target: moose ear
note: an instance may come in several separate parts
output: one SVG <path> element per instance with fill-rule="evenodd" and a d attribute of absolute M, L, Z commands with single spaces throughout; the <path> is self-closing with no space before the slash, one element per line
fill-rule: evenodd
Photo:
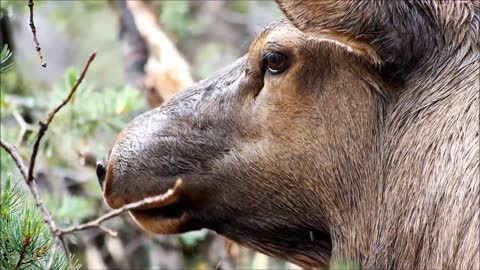
<path fill-rule="evenodd" d="M 292 22 L 294 26 L 303 31 L 320 32 L 325 30 L 327 25 L 327 21 L 340 18 L 343 13 L 345 12 L 344 1 L 334 1 L 312 0 L 305 0 L 301 1 L 293 0 L 274 0 L 287 18 Z M 331 18 L 327 18 L 324 16 L 331 16 Z"/>
<path fill-rule="evenodd" d="M 418 11 L 423 7 L 412 4 L 408 1 L 350 0 L 276 0 L 279 7 L 294 26 L 307 34 L 325 35 L 349 46 L 369 57 L 372 62 L 381 62 L 383 75 L 395 79 L 404 79 L 410 73 L 424 53 L 432 48 L 432 31 L 429 27 L 429 18 L 425 17 Z"/>

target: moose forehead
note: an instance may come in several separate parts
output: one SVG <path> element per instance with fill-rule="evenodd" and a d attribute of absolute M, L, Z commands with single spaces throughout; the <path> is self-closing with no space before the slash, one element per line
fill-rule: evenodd
<path fill-rule="evenodd" d="M 312 33 L 308 32 L 302 32 L 288 21 L 284 20 L 279 20 L 271 24 L 260 34 L 259 34 L 250 47 L 249 52 L 249 58 L 251 61 L 258 58 L 264 50 L 293 50 L 293 53 L 298 53 L 297 49 L 307 49 L 309 48 L 302 45 L 308 42 L 321 43 L 327 43 L 336 47 L 340 50 L 348 52 L 355 56 L 363 58 L 373 65 L 377 65 L 381 64 L 380 57 L 376 54 L 374 49 L 368 44 L 355 39 L 349 36 L 330 31 L 316 32 Z"/>

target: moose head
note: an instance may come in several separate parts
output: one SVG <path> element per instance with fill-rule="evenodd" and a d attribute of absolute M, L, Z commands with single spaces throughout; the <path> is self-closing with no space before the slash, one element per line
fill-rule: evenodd
<path fill-rule="evenodd" d="M 333 258 L 348 257 L 361 264 L 373 256 L 367 250 L 374 250 L 371 238 L 378 234 L 382 195 L 378 195 L 386 182 L 385 161 L 391 160 L 392 144 L 387 136 L 400 131 L 391 129 L 390 116 L 413 80 L 423 66 L 421 60 L 429 57 L 427 48 L 440 48 L 441 44 L 433 33 L 431 20 L 438 18 L 416 12 L 429 4 L 392 1 L 298 1 L 276 0 L 288 19 L 274 22 L 261 33 L 252 44 L 247 54 L 225 69 L 180 92 L 165 104 L 139 116 L 129 123 L 118 136 L 105 164 L 101 166 L 105 200 L 113 208 L 151 196 L 163 193 L 174 185 L 176 179 L 182 178 L 183 184 L 168 203 L 131 211 L 131 215 L 143 229 L 156 233 L 178 233 L 204 228 L 213 230 L 237 242 L 268 254 L 285 258 L 305 267 L 326 266 Z"/>

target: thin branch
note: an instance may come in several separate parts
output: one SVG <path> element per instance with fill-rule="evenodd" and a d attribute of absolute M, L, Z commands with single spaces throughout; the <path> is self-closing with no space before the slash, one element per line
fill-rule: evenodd
<path fill-rule="evenodd" d="M 30 160 L 30 165 L 28 168 L 28 174 L 25 164 L 17 151 L 14 147 L 0 139 L 0 146 L 5 149 L 14 160 L 28 186 L 31 193 L 34 198 L 36 205 L 40 210 L 50 230 L 52 235 L 59 246 L 61 246 L 65 253 L 68 263 L 68 267 L 71 267 L 70 253 L 66 244 L 61 234 L 58 233 L 59 230 L 50 212 L 46 207 L 40 196 L 38 189 L 37 184 L 33 175 L 35 163 L 40 143 L 42 138 L 56 114 L 59 110 L 67 104 L 84 78 L 85 75 L 92 61 L 93 61 L 97 53 L 93 52 L 89 57 L 87 62 L 82 71 L 81 74 L 72 87 L 67 97 L 56 107 L 49 113 L 46 123 L 41 122 L 38 134 L 34 144 L 32 154 Z M 32 10 L 33 4 L 33 0 L 29 0 L 29 5 L 31 13 L 31 24 L 33 33 L 35 34 L 33 22 L 33 14 Z"/>
<path fill-rule="evenodd" d="M 62 235 L 72 233 L 78 231 L 85 230 L 93 228 L 99 228 L 105 231 L 105 227 L 101 226 L 101 222 L 102 223 L 119 215 L 123 213 L 146 205 L 160 202 L 168 200 L 171 198 L 182 184 L 182 180 L 178 179 L 176 182 L 174 187 L 163 194 L 150 197 L 143 199 L 139 201 L 124 205 L 123 207 L 113 210 L 101 216 L 96 219 L 86 223 L 80 225 L 68 227 L 69 228 L 59 229 L 56 234 L 60 236 Z M 110 234 L 111 231 L 106 231 Z"/>
<path fill-rule="evenodd" d="M 19 269 L 22 264 L 22 262 L 24 258 L 27 247 L 29 246 L 31 242 L 30 241 L 30 237 L 28 236 L 23 240 L 22 245 L 22 247 L 18 261 L 15 267 L 15 270 Z"/>
<path fill-rule="evenodd" d="M 33 179 L 33 173 L 35 165 L 36 158 L 41 140 L 53 119 L 58 111 L 67 104 L 72 97 L 75 92 L 80 84 L 83 80 L 86 73 L 91 63 L 95 58 L 96 54 L 94 51 L 89 57 L 86 64 L 83 69 L 80 75 L 71 89 L 67 97 L 56 107 L 49 113 L 47 120 L 45 123 L 41 121 L 39 123 L 40 126 L 37 137 L 34 143 L 32 154 L 30 160 L 30 166 L 29 166 L 27 182 L 31 182 Z"/>
<path fill-rule="evenodd" d="M 46 207 L 42 199 L 41 199 L 35 179 L 34 180 L 27 184 L 29 188 L 31 193 L 33 196 L 36 203 L 36 205 L 40 210 L 41 211 L 45 221 L 49 227 L 52 235 L 54 236 L 57 242 L 62 248 L 63 249 L 68 261 L 70 267 L 70 253 L 66 244 L 64 241 L 62 236 L 57 236 L 58 227 L 57 227 L 55 222 L 50 212 Z"/>
<path fill-rule="evenodd" d="M 99 225 L 98 228 L 110 235 L 112 237 L 117 238 L 118 236 L 118 232 L 115 231 L 103 225 Z"/>
<path fill-rule="evenodd" d="M 58 228 L 50 212 L 46 207 L 40 196 L 38 189 L 36 180 L 33 174 L 39 146 L 42 138 L 56 114 L 61 109 L 68 103 L 84 78 L 87 71 L 91 63 L 94 59 L 96 55 L 94 51 L 90 56 L 83 70 L 70 91 L 67 97 L 56 107 L 48 115 L 46 122 L 40 122 L 39 132 L 34 144 L 28 170 L 20 155 L 15 147 L 0 139 L 0 146 L 5 149 L 8 154 L 13 158 L 33 196 L 37 206 L 40 210 L 58 246 L 62 247 L 68 260 L 68 268 L 71 264 L 70 257 L 70 253 L 63 237 L 66 234 L 93 228 L 99 228 L 115 238 L 118 234 L 114 231 L 102 225 L 102 223 L 123 213 L 146 205 L 167 201 L 173 197 L 175 193 L 182 183 L 181 179 L 177 180 L 174 187 L 163 194 L 146 198 L 136 202 L 125 205 L 118 209 L 113 210 L 94 220 L 80 225 L 69 227 L 64 229 Z M 47 266 L 47 269 L 52 267 L 55 254 L 55 246 Z"/>
<path fill-rule="evenodd" d="M 33 35 L 33 39 L 35 44 L 35 48 L 39 55 L 41 63 L 41 66 L 45 68 L 47 65 L 47 64 L 44 60 L 38 40 L 36 33 L 36 29 L 33 18 L 33 8 L 34 4 L 33 0 L 29 0 L 28 2 L 28 6 L 30 11 L 30 21 L 29 25 L 31 29 Z"/>
<path fill-rule="evenodd" d="M 27 173 L 27 168 L 24 163 L 18 152 L 14 146 L 0 139 L 0 146 L 11 156 L 23 177 L 26 181 L 28 172 Z"/>
<path fill-rule="evenodd" d="M 48 225 L 52 235 L 56 239 L 57 243 L 62 247 L 68 259 L 70 255 L 69 254 L 68 248 L 63 240 L 63 237 L 57 235 L 57 227 L 50 212 L 46 207 L 40 196 L 37 186 L 36 181 L 27 182 L 27 169 L 23 161 L 15 147 L 11 145 L 0 139 L 0 145 L 12 158 L 16 164 L 20 171 L 23 177 L 27 184 L 37 206 L 40 210 L 44 218 L 44 220 Z"/>

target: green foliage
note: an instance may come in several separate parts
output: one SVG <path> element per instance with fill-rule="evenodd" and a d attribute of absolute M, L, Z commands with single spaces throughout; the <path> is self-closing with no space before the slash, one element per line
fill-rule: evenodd
<path fill-rule="evenodd" d="M 201 230 L 200 230 L 184 233 L 179 235 L 179 238 L 182 244 L 183 245 L 187 248 L 192 248 L 196 246 L 199 242 L 203 241 L 207 238 L 208 234 L 208 230 L 204 229 Z"/>
<path fill-rule="evenodd" d="M 123 128 L 126 123 L 125 115 L 138 110 L 143 107 L 143 99 L 141 98 L 138 90 L 128 87 L 117 90 L 108 88 L 101 91 L 96 91 L 84 82 L 80 87 L 69 105 L 71 109 L 62 111 L 58 114 L 59 118 L 67 115 L 68 121 L 73 120 L 74 127 L 80 129 L 81 136 L 95 133 L 97 127 L 106 128 L 111 128 L 114 132 L 118 132 Z M 74 69 L 68 69 L 65 75 L 65 84 L 62 91 L 59 91 L 58 102 L 66 95 L 76 81 L 78 74 Z"/>
<path fill-rule="evenodd" d="M 107 142 L 112 142 L 114 137 L 135 113 L 144 106 L 144 101 L 138 90 L 126 87 L 119 89 L 95 89 L 93 85 L 84 80 L 71 100 L 57 115 L 47 131 L 40 147 L 40 151 L 37 161 L 42 162 L 42 167 L 52 168 L 65 167 L 73 168 L 78 163 L 72 163 L 72 160 L 78 160 L 77 150 L 86 145 L 99 157 L 106 152 Z M 79 74 L 75 69 L 68 69 L 60 83 L 47 93 L 39 89 L 27 92 L 28 96 L 18 96 L 17 88 L 18 84 L 4 84 L 4 78 L 17 72 L 3 73 L 0 87 L 1 115 L 1 138 L 16 145 L 23 157 L 28 157 L 37 131 L 35 123 L 46 118 L 48 113 L 67 96 Z M 50 257 L 52 240 L 50 233 L 33 204 L 26 204 L 18 189 L 11 193 L 9 187 L 5 188 L 2 178 L 2 198 L 10 198 L 12 193 L 19 198 L 20 203 L 14 204 L 1 200 L 3 213 L 8 212 L 17 218 L 12 225 L 6 226 L 6 222 L 13 219 L 5 215 L 0 226 L 0 242 L 2 259 L 0 269 L 14 269 L 19 260 L 25 238 L 20 229 L 25 228 L 33 234 L 26 242 L 23 262 L 34 262 L 22 264 L 18 269 L 44 269 Z M 96 199 L 79 196 L 64 197 L 63 191 L 44 195 L 47 206 L 57 222 L 63 225 L 78 224 L 87 217 L 96 216 Z M 0 177 L 16 171 L 14 162 L 2 148 L 0 152 Z M 30 117 L 29 132 L 21 134 L 21 121 L 17 118 Z M 54 269 L 65 269 L 65 259 L 57 255 Z M 47 180 L 57 187 L 59 182 L 52 173 Z M 87 189 L 91 183 L 98 190 L 98 186 L 95 182 L 82 185 Z M 42 246 L 44 251 L 37 253 Z M 61 250 L 57 249 L 57 253 L 62 254 Z M 13 254 L 8 256 L 3 254 Z"/>
<path fill-rule="evenodd" d="M 77 159 L 77 152 L 82 148 L 86 148 L 96 150 L 93 154 L 103 155 L 107 150 L 101 147 L 105 147 L 105 142 L 97 140 L 100 136 L 105 136 L 111 140 L 126 124 L 131 117 L 133 113 L 137 112 L 144 107 L 144 101 L 138 90 L 129 87 L 125 87 L 121 89 L 115 89 L 107 88 L 100 91 L 97 90 L 85 80 L 79 87 L 72 99 L 62 110 L 58 112 L 48 131 L 45 136 L 43 143 L 43 150 L 50 162 L 66 166 L 69 160 L 73 160 Z M 65 73 L 63 86 L 54 88 L 48 99 L 39 96 L 33 100 L 37 101 L 36 107 L 40 107 L 45 111 L 50 111 L 62 101 L 68 94 L 75 81 L 79 74 L 75 69 L 69 69 Z M 34 135 L 29 137 L 30 142 L 34 139 Z"/>
<path fill-rule="evenodd" d="M 232 6 L 231 7 L 232 11 L 243 14 L 247 13 L 249 9 L 249 5 L 248 1 L 233 1 L 228 3 Z"/>
<path fill-rule="evenodd" d="M 342 260 L 335 262 L 331 265 L 329 269 L 334 270 L 353 270 L 360 269 L 360 268 L 351 262 L 347 260 Z"/>
<path fill-rule="evenodd" d="M 189 18 L 190 5 L 189 1 L 164 1 L 161 6 L 162 8 L 160 14 L 160 25 L 165 26 L 167 31 L 176 35 L 178 39 L 182 40 L 186 38 L 191 35 L 195 31 L 198 24 L 194 24 Z"/>
<path fill-rule="evenodd" d="M 95 206 L 95 201 L 91 199 L 83 197 L 75 196 L 71 196 L 66 200 L 57 200 L 57 198 L 53 198 L 47 202 L 47 207 L 52 210 L 52 214 L 56 220 L 62 221 L 62 223 L 69 224 L 77 223 L 87 217 L 94 216 L 96 211 Z M 57 206 L 61 205 L 61 207 Z"/>
<path fill-rule="evenodd" d="M 9 93 L 22 92 L 22 89 L 19 89 L 22 83 L 18 75 L 14 72 L 7 72 L 9 71 L 13 71 L 14 65 L 13 59 L 13 55 L 9 48 L 7 44 L 5 44 L 0 52 L 0 77 L 1 75 L 0 82 L 1 80 L 0 87 L 0 105 L 2 110 L 7 109 L 5 106 L 6 104 L 4 98 L 5 94 Z"/>
<path fill-rule="evenodd" d="M 110 142 L 112 142 L 114 137 L 126 124 L 133 114 L 144 107 L 144 101 L 138 90 L 127 87 L 116 89 L 109 88 L 97 90 L 85 80 L 84 80 L 71 100 L 56 116 L 49 128 L 42 142 L 40 154 L 46 154 L 47 166 L 60 165 L 64 167 L 72 165 L 70 160 L 78 160 L 78 151 L 87 149 L 93 154 L 99 156 L 104 155 Z M 79 74 L 75 69 L 68 69 L 65 73 L 63 82 L 47 92 L 41 89 L 26 92 L 27 87 L 21 81 L 17 73 L 13 68 L 12 55 L 5 45 L 0 54 L 1 72 L 9 70 L 13 72 L 1 73 L 0 98 L 1 138 L 16 145 L 21 154 L 28 155 L 37 131 L 37 126 L 25 122 L 36 123 L 47 118 L 46 112 L 50 111 L 62 101 L 68 94 Z M 1 157 L 0 173 L 5 174 L 14 171 L 14 165 L 2 148 L 0 151 Z M 90 71 L 88 75 L 94 74 Z M 24 119 L 25 116 L 31 120 Z"/>
<path fill-rule="evenodd" d="M 9 45 L 5 44 L 0 52 L 0 73 L 3 73 L 8 71 L 12 69 L 13 67 L 12 54 L 10 50 L 9 51 L 8 46 Z"/>
<path fill-rule="evenodd" d="M 0 73 L 4 73 L 8 71 L 13 68 L 12 54 L 7 45 L 5 44 L 0 53 Z M 5 175 L 14 165 L 14 163 L 9 156 L 5 150 L 2 147 L 0 150 L 0 176 Z M 1 84 L 0 87 L 0 113 L 0 117 L 4 116 L 3 112 L 8 109 L 7 103 L 6 103 L 4 95 L 5 90 Z M 4 131 L 1 133 L 3 139 L 6 134 L 10 136 L 10 132 L 4 132 L 5 130 L 2 124 L 0 122 L 0 130 Z M 1 74 L 2 84 L 5 78 L 5 74 Z"/>
<path fill-rule="evenodd" d="M 15 165 L 13 161 L 10 157 L 8 153 L 2 148 L 0 148 L 0 176 L 6 175 L 13 169 Z M 2 140 L 3 138 L 3 133 L 2 135 Z"/>
<path fill-rule="evenodd" d="M 28 6 L 27 5 L 28 1 L 8 0 L 1 0 L 0 3 L 0 17 L 3 16 L 7 16 L 10 14 L 8 13 L 17 12 L 23 10 L 27 10 Z M 35 4 L 37 4 L 36 1 Z"/>
<path fill-rule="evenodd" d="M 52 269 L 68 269 L 66 257 L 62 254 L 52 252 L 53 239 L 49 230 L 38 210 L 33 204 L 26 201 L 19 189 L 18 185 L 11 186 L 10 176 L 5 179 L 1 178 L 0 209 L 0 269 L 46 269 L 50 260 L 53 259 Z M 79 265 L 75 264 L 73 268 L 78 269 Z"/>

